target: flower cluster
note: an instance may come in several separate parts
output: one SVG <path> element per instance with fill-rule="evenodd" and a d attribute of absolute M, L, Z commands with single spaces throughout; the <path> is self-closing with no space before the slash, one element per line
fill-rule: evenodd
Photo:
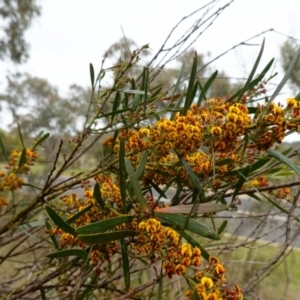
<path fill-rule="evenodd" d="M 220 262 L 218 258 L 210 256 L 208 265 L 203 269 L 199 271 L 196 271 L 194 278 L 189 280 L 191 287 L 191 289 L 185 292 L 185 296 L 190 300 L 195 292 L 198 294 L 201 300 L 242 300 L 243 296 L 242 291 L 238 285 L 235 285 L 235 290 L 225 287 L 226 282 L 225 273 L 225 268 Z"/>
<path fill-rule="evenodd" d="M 150 218 L 138 223 L 138 236 L 133 241 L 131 245 L 136 254 L 141 255 L 145 255 L 149 257 L 152 262 L 158 259 L 162 259 L 164 261 L 163 268 L 170 279 L 174 274 L 181 275 L 186 271 L 188 266 L 200 266 L 202 262 L 201 253 L 200 249 L 197 247 L 193 247 L 187 243 L 181 243 L 179 240 L 179 234 L 171 228 L 162 226 L 161 222 L 154 218 Z"/>
<path fill-rule="evenodd" d="M 179 162 L 178 158 L 173 149 L 177 151 L 187 162 L 200 179 L 205 178 L 214 172 L 218 179 L 238 165 L 250 164 L 260 151 L 269 149 L 275 142 L 281 143 L 285 135 L 286 130 L 300 130 L 300 102 L 291 98 L 287 99 L 287 104 L 284 109 L 282 105 L 273 103 L 267 106 L 258 105 L 255 115 L 251 115 L 246 105 L 241 103 L 229 102 L 221 98 L 207 100 L 203 106 L 192 105 L 185 115 L 178 112 L 172 119 L 161 119 L 151 126 L 121 131 L 114 143 L 111 136 L 104 141 L 104 146 L 113 146 L 116 153 L 119 149 L 120 138 L 125 140 L 125 149 L 131 161 L 135 167 L 139 164 L 144 151 L 148 148 L 149 154 L 143 175 L 143 181 L 152 181 L 157 184 L 167 184 L 180 181 L 188 185 L 188 176 L 185 169 Z M 250 142 L 243 146 L 245 134 L 250 138 Z M 222 162 L 227 158 L 227 163 Z"/>
<path fill-rule="evenodd" d="M 25 153 L 24 162 L 20 163 L 20 159 L 21 157 L 22 151 L 15 149 L 10 156 L 7 168 L 6 166 L 7 171 L 0 171 L 0 192 L 10 191 L 14 191 L 23 187 L 24 179 L 19 175 L 24 174 L 29 174 L 30 168 L 34 163 L 38 156 L 36 152 L 26 148 Z M 8 204 L 6 197 L 0 195 L 0 207 Z"/>

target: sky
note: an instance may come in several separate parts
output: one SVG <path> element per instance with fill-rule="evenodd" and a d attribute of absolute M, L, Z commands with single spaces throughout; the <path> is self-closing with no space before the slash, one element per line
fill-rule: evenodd
<path fill-rule="evenodd" d="M 50 83 L 58 87 L 60 91 L 67 92 L 69 85 L 75 83 L 82 86 L 90 85 L 89 70 L 89 63 L 93 63 L 95 69 L 99 69 L 104 54 L 111 44 L 119 40 L 123 35 L 135 41 L 140 46 L 150 43 L 151 54 L 156 52 L 172 28 L 185 16 L 209 2 L 205 0 L 192 1 L 188 0 L 182 1 L 154 0 L 146 2 L 134 0 L 124 0 L 107 1 L 89 0 L 85 1 L 73 0 L 40 0 L 42 7 L 42 16 L 35 20 L 26 34 L 26 39 L 30 45 L 30 58 L 27 63 L 20 66 L 16 66 L 8 62 L 0 62 L 0 68 L 1 74 L 18 71 L 27 72 L 34 76 L 48 79 Z M 300 8 L 300 0 L 235 0 L 230 5 L 193 45 L 199 53 L 210 53 L 212 59 L 235 45 L 271 28 L 286 35 L 300 39 L 300 19 L 298 15 Z M 275 70 L 280 73 L 275 81 L 279 82 L 283 75 L 280 64 L 280 47 L 287 37 L 274 32 L 268 32 L 252 40 L 251 45 L 238 47 L 233 51 L 219 59 L 213 66 L 224 71 L 231 77 L 246 77 L 250 72 L 259 51 L 260 45 L 265 37 L 265 48 L 259 71 L 263 68 L 271 58 L 275 57 L 276 61 Z M 184 24 L 174 32 L 174 38 L 179 38 L 189 24 Z M 3 74 L 0 78 L 0 91 L 4 89 L 6 84 Z M 214 10 L 230 2 L 230 0 L 220 0 Z M 292 96 L 290 89 L 284 89 L 284 97 Z"/>

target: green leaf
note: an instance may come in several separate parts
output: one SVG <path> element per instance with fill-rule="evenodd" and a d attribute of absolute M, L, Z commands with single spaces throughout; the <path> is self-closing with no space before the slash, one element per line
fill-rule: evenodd
<path fill-rule="evenodd" d="M 131 184 L 136 196 L 138 201 L 140 205 L 143 209 L 146 209 L 146 200 L 145 200 L 141 190 L 139 182 L 135 172 L 129 159 L 125 157 L 125 161 L 126 169 L 130 179 Z"/>
<path fill-rule="evenodd" d="M 121 98 L 120 93 L 121 92 L 117 92 L 115 98 L 113 102 L 112 111 L 113 112 L 117 112 L 117 110 L 119 106 Z M 111 122 L 112 124 L 115 116 L 115 115 L 116 114 L 112 114 L 111 118 Z"/>
<path fill-rule="evenodd" d="M 193 95 L 194 84 L 196 76 L 197 70 L 197 52 L 195 52 L 193 62 L 191 73 L 188 86 L 187 93 L 184 106 L 183 113 L 185 116 L 191 105 L 193 101 L 192 93 Z"/>
<path fill-rule="evenodd" d="M 44 227 L 45 225 L 45 221 L 43 220 L 38 220 L 40 221 L 35 221 L 27 223 L 22 224 L 17 227 L 19 229 L 25 229 L 37 227 Z"/>
<path fill-rule="evenodd" d="M 193 293 L 192 298 L 191 300 L 202 300 L 202 296 L 201 298 L 197 291 L 197 289 L 195 289 Z"/>
<path fill-rule="evenodd" d="M 179 205 L 160 208 L 160 209 L 156 210 L 156 212 L 171 214 L 189 214 L 192 210 L 192 214 L 201 214 L 215 212 L 226 210 L 228 207 L 227 205 L 216 203 L 201 203 L 199 204 L 193 204 Z"/>
<path fill-rule="evenodd" d="M 271 160 L 268 158 L 264 158 L 266 157 L 262 158 L 258 160 L 252 164 L 250 166 L 250 173 L 252 173 L 257 170 L 261 168 L 263 166 Z"/>
<path fill-rule="evenodd" d="M 47 133 L 44 135 L 34 144 L 33 149 L 33 150 L 37 148 L 36 147 L 42 143 L 44 141 L 49 138 L 50 134 L 51 133 Z"/>
<path fill-rule="evenodd" d="M 66 249 L 68 250 L 63 250 L 49 254 L 48 253 L 47 257 L 52 258 L 60 258 L 72 256 L 76 256 L 81 258 L 84 262 L 87 262 L 88 256 L 87 252 L 81 249 Z"/>
<path fill-rule="evenodd" d="M 204 199 L 204 191 L 202 186 L 198 178 L 186 161 L 182 158 L 178 151 L 175 148 L 175 151 L 180 161 L 186 170 L 187 170 L 189 177 L 197 190 L 198 191 L 201 198 Z"/>
<path fill-rule="evenodd" d="M 9 162 L 9 159 L 6 152 L 3 141 L 2 142 L 1 133 L 0 135 L 0 145 L 1 149 L 6 161 Z"/>
<path fill-rule="evenodd" d="M 76 229 L 76 233 L 79 234 L 93 234 L 107 231 L 108 230 L 115 228 L 117 226 L 130 221 L 135 217 L 133 216 L 120 216 L 112 218 L 111 218 L 82 226 Z"/>
<path fill-rule="evenodd" d="M 59 246 L 56 238 L 55 235 L 51 234 L 50 237 L 55 248 L 58 249 L 59 249 Z M 52 228 L 52 227 L 48 221 L 45 222 L 46 227 L 48 230 L 49 232 Z"/>
<path fill-rule="evenodd" d="M 130 288 L 130 269 L 128 256 L 127 247 L 125 240 L 122 237 L 120 240 L 121 247 L 122 261 L 123 272 L 124 276 L 124 281 L 126 290 L 127 292 Z"/>
<path fill-rule="evenodd" d="M 218 166 L 227 165 L 233 162 L 231 158 L 226 158 L 224 159 L 223 159 L 219 161 L 215 162 L 215 166 Z"/>
<path fill-rule="evenodd" d="M 19 163 L 19 168 L 21 168 L 26 162 L 26 148 L 23 148 L 20 156 Z"/>
<path fill-rule="evenodd" d="M 263 43 L 262 43 L 260 51 L 254 65 L 250 74 L 243 89 L 242 90 L 237 100 L 237 102 L 239 102 L 245 92 L 246 91 L 247 91 L 251 81 L 256 71 L 262 56 L 264 48 L 265 43 L 265 39 L 263 39 Z"/>
<path fill-rule="evenodd" d="M 21 129 L 19 122 L 17 122 L 19 137 L 23 148 L 26 148 L 24 142 L 22 134 Z"/>
<path fill-rule="evenodd" d="M 215 71 L 210 77 L 201 90 L 201 92 L 198 99 L 197 105 L 199 105 L 200 106 L 204 98 L 204 100 L 206 99 L 206 95 L 205 95 L 208 90 L 209 89 L 211 85 L 214 81 L 218 74 L 218 71 Z M 200 86 L 201 88 L 201 85 Z"/>
<path fill-rule="evenodd" d="M 291 63 L 289 67 L 282 80 L 279 84 L 274 92 L 270 98 L 270 99 L 266 108 L 267 110 L 273 101 L 277 96 L 283 87 L 286 83 L 295 67 L 296 64 L 299 58 L 300 54 L 300 46 L 299 48 L 295 54 Z"/>
<path fill-rule="evenodd" d="M 140 94 L 135 94 L 132 104 L 130 111 L 132 112 L 136 111 L 136 108 L 140 105 L 142 98 L 142 96 L 143 94 L 144 96 L 144 91 L 142 91 L 142 94 L 141 96 Z"/>
<path fill-rule="evenodd" d="M 243 169 L 242 173 L 238 171 L 238 175 L 236 176 L 239 176 L 238 183 L 237 181 L 236 186 L 234 192 L 232 196 L 232 200 L 233 202 L 235 198 L 245 182 L 247 181 L 247 178 L 249 174 L 251 166 L 249 165 Z"/>
<path fill-rule="evenodd" d="M 274 57 L 267 65 L 261 73 L 249 84 L 248 89 L 249 90 L 250 90 L 256 86 L 263 78 L 269 70 L 271 67 L 274 61 Z M 228 102 L 234 99 L 240 95 L 242 91 L 242 88 L 235 93 L 227 100 Z M 257 109 L 256 108 L 248 107 L 249 112 L 254 114 Z"/>
<path fill-rule="evenodd" d="M 70 234 L 74 236 L 76 236 L 76 233 L 73 227 L 72 227 L 59 216 L 50 206 L 46 205 L 45 208 L 47 214 L 49 218 L 57 227 Z"/>
<path fill-rule="evenodd" d="M 183 77 L 185 66 L 185 65 L 183 62 L 179 76 L 177 79 L 175 86 L 173 90 L 173 92 L 171 97 L 172 101 L 175 95 L 176 95 L 178 90 L 179 90 L 179 86 L 181 82 L 182 77 Z"/>
<path fill-rule="evenodd" d="M 210 228 L 205 225 L 201 224 L 196 221 L 192 219 L 179 214 L 171 214 L 159 213 L 155 212 L 155 215 L 163 221 L 164 221 L 172 225 L 178 226 L 179 228 L 183 228 L 187 221 L 187 224 L 186 229 L 201 236 L 211 239 L 216 240 L 220 239 L 219 238 L 218 234 L 215 232 Z"/>
<path fill-rule="evenodd" d="M 97 182 L 94 187 L 93 194 L 93 196 L 99 205 L 102 210 L 104 207 L 104 203 L 102 198 L 100 186 L 98 182 Z"/>
<path fill-rule="evenodd" d="M 42 300 L 46 300 L 46 296 L 44 287 L 42 286 L 44 285 L 40 285 L 39 288 L 41 296 L 41 298 Z"/>
<path fill-rule="evenodd" d="M 39 190 L 43 190 L 43 188 L 41 188 L 29 183 L 24 183 L 23 186 L 26 186 L 34 188 Z"/>
<path fill-rule="evenodd" d="M 291 161 L 285 156 L 275 150 L 271 149 L 270 148 L 267 152 L 270 156 L 281 162 L 289 167 L 293 170 L 299 175 L 300 175 L 300 169 Z"/>
<path fill-rule="evenodd" d="M 94 75 L 95 77 L 94 72 L 94 68 L 91 62 L 89 65 L 90 74 L 91 84 L 92 88 L 94 88 Z"/>
<path fill-rule="evenodd" d="M 159 198 L 167 198 L 166 194 L 165 193 L 161 188 L 160 190 L 160 187 L 153 182 L 151 180 L 149 183 L 159 195 Z"/>
<path fill-rule="evenodd" d="M 136 176 L 138 180 L 141 178 L 144 172 L 145 166 L 147 162 L 147 157 L 148 159 L 149 153 L 147 149 L 143 154 L 139 163 L 138 167 L 136 171 Z"/>
<path fill-rule="evenodd" d="M 123 92 L 124 93 L 138 95 L 143 95 L 141 96 L 145 95 L 145 91 L 141 90 L 125 89 L 121 90 L 117 90 L 120 92 Z M 150 97 L 151 96 L 149 92 L 147 95 L 148 96 Z"/>
<path fill-rule="evenodd" d="M 183 232 L 182 235 L 185 240 L 194 247 L 198 247 L 201 251 L 201 256 L 203 256 L 208 262 L 209 260 L 210 254 L 206 251 L 204 247 L 192 237 L 188 234 L 185 232 Z"/>
<path fill-rule="evenodd" d="M 125 140 L 121 138 L 120 140 L 119 151 L 119 174 L 120 186 L 120 190 L 123 206 L 125 209 L 126 205 L 126 200 L 127 196 L 126 191 L 126 180 L 127 178 L 125 160 Z"/>
<path fill-rule="evenodd" d="M 87 207 L 80 211 L 76 214 L 74 215 L 66 221 L 69 225 L 70 224 L 74 222 L 83 215 L 90 210 L 90 208 L 94 205 L 91 205 Z"/>
<path fill-rule="evenodd" d="M 223 222 L 218 230 L 218 234 L 220 235 L 225 229 L 228 223 L 228 221 L 227 220 L 223 221 Z"/>
<path fill-rule="evenodd" d="M 80 234 L 76 237 L 81 241 L 82 241 L 87 244 L 92 244 L 105 243 L 123 238 L 135 236 L 137 233 L 134 231 L 129 230 L 126 230 L 122 231 L 117 231 L 104 233 L 92 234 Z"/>
<path fill-rule="evenodd" d="M 162 300 L 163 290 L 163 261 L 160 268 L 160 270 L 159 283 L 157 295 L 157 300 Z"/>

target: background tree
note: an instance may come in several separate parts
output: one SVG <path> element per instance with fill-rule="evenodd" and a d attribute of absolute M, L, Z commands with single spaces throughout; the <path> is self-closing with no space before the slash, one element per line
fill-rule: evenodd
<path fill-rule="evenodd" d="M 41 7 L 42 6 L 38 5 L 38 0 L 0 0 L 0 9 L 1 29 L 3 32 L 0 39 L 0 59 L 2 60 L 8 58 L 15 63 L 21 63 L 27 60 L 29 56 L 29 46 L 25 40 L 24 35 L 25 31 L 29 28 L 34 18 L 41 14 Z"/>
<path fill-rule="evenodd" d="M 282 66 L 285 72 L 287 71 L 290 65 L 295 54 L 299 47 L 299 43 L 294 40 L 289 39 L 282 45 L 280 49 L 281 53 Z M 291 74 L 289 84 L 292 89 L 294 93 L 298 94 L 300 90 L 300 60 L 298 60 Z"/>

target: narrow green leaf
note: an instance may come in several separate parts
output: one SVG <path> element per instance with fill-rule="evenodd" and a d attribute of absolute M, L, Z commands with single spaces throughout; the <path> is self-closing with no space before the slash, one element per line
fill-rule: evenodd
<path fill-rule="evenodd" d="M 179 77 L 177 79 L 175 86 L 173 90 L 172 97 L 171 95 L 172 101 L 174 97 L 177 93 L 179 89 L 179 86 L 181 82 L 182 77 L 183 77 L 185 66 L 185 65 L 183 62 L 180 72 Z"/>
<path fill-rule="evenodd" d="M 153 182 L 151 180 L 149 183 L 159 195 L 159 198 L 167 198 L 166 194 L 165 193 L 161 188 L 160 190 L 160 187 Z"/>
<path fill-rule="evenodd" d="M 91 244 L 106 243 L 111 241 L 118 240 L 122 238 L 131 237 L 136 235 L 136 232 L 134 231 L 129 230 L 126 230 L 122 231 L 117 231 L 104 233 L 92 234 L 80 234 L 76 237 L 80 240 L 87 244 Z"/>
<path fill-rule="evenodd" d="M 112 110 L 111 112 L 99 115 L 97 118 L 106 118 L 112 115 L 117 115 L 121 114 L 130 110 L 130 108 L 126 107 L 122 109 L 120 109 L 114 112 Z"/>
<path fill-rule="evenodd" d="M 287 149 L 282 152 L 282 156 L 283 155 L 287 156 L 293 149 L 293 147 L 291 147 Z"/>
<path fill-rule="evenodd" d="M 233 162 L 231 158 L 226 158 L 224 159 L 223 159 L 219 161 L 215 162 L 215 166 L 218 166 L 227 165 Z"/>
<path fill-rule="evenodd" d="M 220 235 L 225 229 L 228 223 L 228 221 L 227 220 L 223 221 L 223 222 L 218 230 L 218 234 Z"/>
<path fill-rule="evenodd" d="M 138 167 L 136 171 L 136 176 L 138 180 L 141 178 L 144 172 L 145 166 L 147 162 L 147 157 L 148 159 L 149 153 L 147 149 L 143 154 L 139 163 Z"/>
<path fill-rule="evenodd" d="M 274 92 L 270 98 L 270 99 L 266 108 L 267 110 L 271 104 L 278 95 L 281 90 L 286 83 L 295 67 L 296 64 L 299 58 L 300 54 L 300 46 L 299 48 L 295 54 L 291 63 L 289 67 L 282 80 L 279 84 Z"/>
<path fill-rule="evenodd" d="M 228 207 L 227 205 L 216 203 L 202 203 L 198 204 L 193 204 L 179 205 L 160 208 L 161 209 L 159 209 L 155 211 L 161 213 L 174 214 L 190 214 L 188 213 L 196 214 L 201 214 L 215 212 L 226 210 Z"/>
<path fill-rule="evenodd" d="M 155 215 L 163 221 L 164 221 L 172 225 L 178 226 L 179 228 L 183 228 L 187 221 L 187 224 L 186 229 L 199 235 L 210 239 L 217 240 L 219 239 L 219 235 L 210 228 L 205 225 L 201 224 L 196 221 L 192 219 L 179 214 L 167 214 L 163 213 L 155 212 Z"/>
<path fill-rule="evenodd" d="M 195 80 L 197 71 L 197 52 L 195 52 L 193 61 L 191 73 L 188 86 L 187 93 L 184 106 L 183 113 L 185 116 L 191 105 L 193 101 L 193 97 L 192 97 L 194 85 Z"/>
<path fill-rule="evenodd" d="M 177 112 L 180 111 L 180 108 L 183 102 L 185 96 L 186 88 L 185 86 L 184 89 L 176 103 L 170 119 L 173 120 Z"/>
<path fill-rule="evenodd" d="M 144 100 L 144 113 L 146 113 L 146 105 L 148 98 L 148 90 L 149 74 L 149 69 L 146 67 L 144 67 L 143 73 L 142 84 L 142 88 L 141 88 L 144 92 L 143 98 Z"/>
<path fill-rule="evenodd" d="M 191 300 L 202 300 L 202 296 L 201 298 L 197 291 L 197 289 L 195 289 L 193 293 L 192 298 Z"/>
<path fill-rule="evenodd" d="M 1 149 L 6 161 L 9 162 L 9 159 L 6 152 L 3 141 L 2 140 L 1 133 L 0 135 L 0 145 Z"/>
<path fill-rule="evenodd" d="M 76 233 L 79 234 L 94 234 L 107 231 L 108 230 L 115 228 L 117 226 L 130 221 L 135 217 L 133 216 L 120 216 L 118 217 L 110 218 L 105 220 L 99 221 L 89 224 L 80 227 L 76 229 Z"/>
<path fill-rule="evenodd" d="M 80 211 L 76 214 L 74 215 L 66 221 L 68 224 L 72 224 L 74 222 L 79 218 L 84 215 L 84 214 L 90 210 L 93 205 L 91 205 L 87 207 Z"/>
<path fill-rule="evenodd" d="M 26 162 L 26 148 L 23 148 L 20 156 L 19 163 L 18 167 L 21 168 Z"/>
<path fill-rule="evenodd" d="M 145 93 L 145 91 L 141 90 L 125 89 L 121 90 L 117 90 L 120 92 L 128 94 L 141 95 L 143 96 Z M 146 95 L 149 97 L 152 95 L 149 93 Z"/>
<path fill-rule="evenodd" d="M 120 239 L 121 249 L 122 259 L 122 263 L 124 278 L 125 288 L 127 292 L 130 288 L 130 269 L 128 255 L 126 242 L 125 242 L 124 238 L 122 238 Z"/>
<path fill-rule="evenodd" d="M 250 168 L 249 164 L 247 167 L 245 167 L 242 173 L 240 172 L 238 172 L 238 174 L 239 178 L 237 183 L 232 197 L 232 201 L 234 201 L 235 198 L 245 182 L 247 181 L 247 178 L 249 174 L 251 166 Z"/>
<path fill-rule="evenodd" d="M 99 205 L 102 210 L 104 207 L 104 203 L 102 198 L 100 186 L 98 182 L 97 182 L 94 187 L 93 194 L 93 196 Z"/>
<path fill-rule="evenodd" d="M 201 92 L 198 99 L 197 105 L 199 105 L 200 106 L 203 100 L 206 100 L 206 93 L 214 81 L 218 74 L 218 71 L 215 71 L 210 77 L 203 87 L 204 88 L 201 88 Z M 199 86 L 201 87 L 201 85 Z"/>
<path fill-rule="evenodd" d="M 51 133 L 47 133 L 41 137 L 35 144 L 33 147 L 33 150 L 37 148 L 36 147 L 46 140 L 47 139 L 49 138 L 50 134 Z"/>
<path fill-rule="evenodd" d="M 34 188 L 39 190 L 43 190 L 43 188 L 41 188 L 29 183 L 24 183 L 23 186 L 26 186 Z"/>
<path fill-rule="evenodd" d="M 237 100 L 237 102 L 239 102 L 245 92 L 246 91 L 247 91 L 250 84 L 254 76 L 260 61 L 263 53 L 265 43 L 265 39 L 263 39 L 263 42 L 261 46 L 260 51 L 254 65 L 248 78 L 245 85 L 240 94 Z"/>
<path fill-rule="evenodd" d="M 161 264 L 160 270 L 159 283 L 157 296 L 157 300 L 162 300 L 163 290 L 163 268 L 164 270 L 163 265 L 163 261 Z"/>
<path fill-rule="evenodd" d="M 59 249 L 59 246 L 56 238 L 55 235 L 51 234 L 50 233 L 50 237 L 55 248 L 58 249 Z M 49 232 L 52 228 L 52 227 L 48 221 L 45 222 L 46 227 L 48 230 Z"/>
<path fill-rule="evenodd" d="M 50 206 L 46 205 L 45 208 L 47 214 L 49 218 L 57 227 L 70 234 L 76 236 L 76 233 L 73 227 L 72 227 L 59 216 Z"/>
<path fill-rule="evenodd" d="M 125 161 L 126 169 L 130 179 L 131 184 L 136 196 L 139 203 L 142 208 L 145 209 L 146 207 L 146 200 L 145 200 L 141 190 L 139 182 L 135 172 L 129 159 L 125 157 Z"/>
<path fill-rule="evenodd" d="M 26 148 L 24 142 L 22 134 L 21 129 L 19 122 L 17 122 L 19 136 L 21 143 L 21 144 L 23 148 Z"/>
<path fill-rule="evenodd" d="M 40 285 L 39 288 L 41 296 L 41 298 L 42 300 L 46 300 L 46 296 L 44 287 L 42 286 L 44 285 Z"/>
<path fill-rule="evenodd" d="M 40 220 L 38 221 L 34 221 L 27 223 L 22 224 L 17 227 L 19 229 L 25 229 L 39 227 L 43 227 L 45 226 L 45 222 L 44 220 Z"/>
<path fill-rule="evenodd" d="M 91 84 L 92 88 L 94 88 L 94 83 L 95 85 L 94 79 L 94 75 L 95 77 L 94 72 L 94 68 L 91 62 L 89 65 L 90 74 Z"/>
<path fill-rule="evenodd" d="M 185 232 L 183 232 L 182 235 L 184 239 L 194 247 L 198 247 L 201 251 L 201 256 L 203 256 L 208 262 L 209 260 L 210 254 L 206 251 L 204 247 L 192 237 L 187 233 Z"/>
<path fill-rule="evenodd" d="M 257 170 L 259 169 L 269 162 L 271 160 L 268 158 L 264 158 L 266 157 L 262 158 L 258 160 L 252 164 L 250 166 L 250 173 L 252 173 Z"/>
<path fill-rule="evenodd" d="M 270 156 L 281 162 L 289 167 L 293 170 L 299 175 L 300 175 L 300 169 L 290 160 L 285 156 L 275 150 L 271 149 L 270 148 L 267 152 Z"/>
<path fill-rule="evenodd" d="M 121 138 L 120 140 L 119 155 L 119 174 L 120 186 L 120 190 L 123 206 L 125 209 L 126 207 L 126 200 L 127 196 L 126 191 L 126 182 L 127 176 L 126 172 L 125 157 L 126 153 L 125 152 L 125 140 Z"/>
<path fill-rule="evenodd" d="M 249 90 L 250 90 L 256 86 L 263 78 L 269 70 L 273 64 L 274 60 L 274 57 L 267 65 L 259 75 L 249 84 L 248 89 Z M 234 99 L 240 95 L 243 89 L 240 89 L 235 93 L 227 100 L 228 102 Z M 256 112 L 256 109 L 254 108 L 248 107 L 249 112 L 251 111 L 251 113 L 256 113 L 252 111 L 250 110 L 254 109 Z"/>
<path fill-rule="evenodd" d="M 180 161 L 186 170 L 187 170 L 189 177 L 197 190 L 198 191 L 201 198 L 204 199 L 204 191 L 202 186 L 198 178 L 186 161 L 182 158 L 178 151 L 175 148 L 175 151 Z"/>
<path fill-rule="evenodd" d="M 117 110 L 120 104 L 121 99 L 120 92 L 117 92 L 115 98 L 113 102 L 112 111 L 112 113 L 115 112 L 117 112 Z M 111 116 L 111 122 L 112 124 L 115 116 L 115 115 L 116 114 L 112 114 Z"/>
<path fill-rule="evenodd" d="M 60 258 L 72 256 L 76 256 L 81 258 L 84 262 L 87 262 L 88 256 L 87 252 L 81 249 L 66 249 L 68 250 L 63 250 L 49 254 L 48 253 L 47 257 L 52 258 Z"/>
<path fill-rule="evenodd" d="M 135 95 L 133 99 L 132 105 L 130 111 L 132 112 L 136 111 L 137 107 L 141 104 L 142 99 L 142 95 L 136 94 Z M 144 91 L 143 94 L 144 96 Z"/>
<path fill-rule="evenodd" d="M 76 300 L 93 300 L 95 299 L 93 295 L 91 295 L 93 290 L 93 285 L 95 285 L 96 284 L 98 280 L 98 276 L 95 274 L 93 274 L 90 278 L 90 286 L 89 286 L 82 291 L 82 293 L 76 296 Z M 89 296 L 88 298 L 86 297 Z"/>

